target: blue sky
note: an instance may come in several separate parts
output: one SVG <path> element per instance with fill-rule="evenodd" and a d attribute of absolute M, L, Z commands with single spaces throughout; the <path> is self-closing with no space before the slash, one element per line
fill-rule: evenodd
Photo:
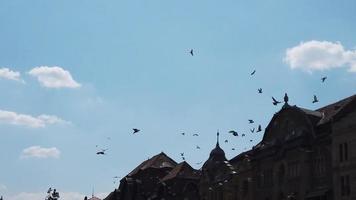
<path fill-rule="evenodd" d="M 257 143 L 264 133 L 250 134 L 245 138 L 235 138 L 228 134 L 229 129 L 247 134 L 251 127 L 246 120 L 251 118 L 264 127 L 279 108 L 272 105 L 271 96 L 281 99 L 286 91 L 289 95 L 291 104 L 311 109 L 315 109 L 356 93 L 356 25 L 356 1 L 306 1 L 247 1 L 228 0 L 221 2 L 206 0 L 187 1 L 97 0 L 12 0 L 0 2 L 0 149 L 1 166 L 0 177 L 0 193 L 12 200 L 19 200 L 43 194 L 51 185 L 66 194 L 68 199 L 74 199 L 83 194 L 91 194 L 92 188 L 98 193 L 108 193 L 118 186 L 113 183 L 113 176 L 123 176 L 145 159 L 163 151 L 176 160 L 181 161 L 179 152 L 185 152 L 187 161 L 195 168 L 199 168 L 196 162 L 205 161 L 214 145 L 216 130 L 220 131 L 222 140 L 228 139 L 229 143 L 221 144 L 229 159 Z M 46 156 L 41 158 L 26 154 L 30 147 L 40 146 Z M 96 146 L 109 149 L 106 156 L 96 156 Z M 316 104 L 311 103 L 314 93 L 319 97 L 320 102 Z M 138 135 L 131 135 L 132 128 L 138 128 L 142 130 Z M 24 115 L 28 116 L 25 121 L 16 121 Z M 324 84 L 319 79 L 324 76 L 328 77 Z M 257 88 L 263 88 L 263 94 L 257 94 Z M 189 56 L 190 49 L 194 49 L 195 56 Z M 251 77 L 250 73 L 255 69 L 257 73 Z M 191 137 L 195 133 L 199 133 L 200 137 Z M 195 150 L 197 144 L 202 150 Z"/>

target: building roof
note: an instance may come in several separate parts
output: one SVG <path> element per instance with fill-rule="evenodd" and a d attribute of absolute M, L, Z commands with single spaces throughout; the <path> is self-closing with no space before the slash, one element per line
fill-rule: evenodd
<path fill-rule="evenodd" d="M 87 200 L 102 200 L 97 197 L 93 196 L 89 199 Z"/>
<path fill-rule="evenodd" d="M 198 170 L 193 169 L 186 161 L 179 163 L 176 167 L 171 170 L 166 176 L 162 178 L 162 181 L 165 181 L 176 178 L 191 179 L 199 179 L 199 174 Z"/>
<path fill-rule="evenodd" d="M 323 113 L 323 117 L 319 122 L 318 124 L 324 124 L 328 122 L 336 116 L 346 110 L 344 109 L 352 102 L 356 100 L 356 95 L 352 95 L 352 96 L 346 98 L 334 103 L 328 105 L 318 109 L 316 111 Z"/>
<path fill-rule="evenodd" d="M 161 152 L 160 154 L 156 155 L 149 159 L 143 162 L 127 175 L 128 176 L 132 176 L 136 174 L 141 170 L 144 170 L 150 168 L 163 168 L 167 167 L 170 168 L 174 168 L 177 164 L 174 160 L 167 156 L 165 153 Z"/>

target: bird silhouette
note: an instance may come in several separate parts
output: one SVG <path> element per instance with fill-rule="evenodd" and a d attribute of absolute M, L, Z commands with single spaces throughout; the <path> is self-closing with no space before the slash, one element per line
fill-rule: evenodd
<path fill-rule="evenodd" d="M 251 133 L 254 133 L 255 129 L 255 128 L 251 129 L 250 128 Z"/>
<path fill-rule="evenodd" d="M 190 51 L 191 56 L 194 56 L 194 53 L 192 48 Z"/>
<path fill-rule="evenodd" d="M 234 136 L 238 136 L 238 133 L 236 131 L 232 130 L 230 130 L 229 133 L 230 133 Z"/>
<path fill-rule="evenodd" d="M 246 134 L 242 134 L 242 137 L 246 136 L 244 135 Z"/>
<path fill-rule="evenodd" d="M 319 101 L 316 95 L 315 96 L 314 94 L 312 103 L 316 103 L 319 102 Z"/>
<path fill-rule="evenodd" d="M 182 160 L 185 161 L 185 157 L 183 156 L 182 155 Z"/>
<path fill-rule="evenodd" d="M 199 147 L 197 144 L 196 149 L 201 149 L 200 146 Z"/>
<path fill-rule="evenodd" d="M 199 134 L 193 134 L 193 136 L 199 136 Z"/>
<path fill-rule="evenodd" d="M 228 143 L 228 140 L 227 139 L 223 142 Z"/>
<path fill-rule="evenodd" d="M 250 143 L 251 142 L 254 140 L 250 139 Z"/>
<path fill-rule="evenodd" d="M 133 130 L 133 134 L 137 133 L 141 130 L 136 128 L 135 128 L 131 129 Z"/>
<path fill-rule="evenodd" d="M 202 163 L 202 160 L 201 162 L 197 162 L 196 165 L 198 165 Z"/>
<path fill-rule="evenodd" d="M 261 132 L 262 130 L 261 125 L 258 125 L 258 128 L 256 132 Z"/>
<path fill-rule="evenodd" d="M 102 149 L 102 150 L 97 152 L 96 154 L 99 155 L 106 155 L 106 153 L 105 152 L 109 149 Z"/>
<path fill-rule="evenodd" d="M 254 70 L 251 74 L 251 76 L 255 74 L 256 72 L 256 70 Z"/>
<path fill-rule="evenodd" d="M 234 148 L 230 149 L 234 151 L 236 149 Z"/>
<path fill-rule="evenodd" d="M 282 102 L 276 100 L 273 96 L 272 98 L 273 102 L 273 105 L 277 105 L 278 104 Z"/>
<path fill-rule="evenodd" d="M 250 124 L 255 122 L 253 121 L 255 120 L 250 119 L 248 120 Z"/>
<path fill-rule="evenodd" d="M 260 89 L 259 87 L 258 92 L 259 93 L 261 94 L 263 92 L 261 87 Z"/>
<path fill-rule="evenodd" d="M 186 134 L 183 132 L 180 134 L 184 136 Z"/>
<path fill-rule="evenodd" d="M 286 94 L 288 93 L 285 93 L 284 98 L 284 102 L 287 103 L 288 103 L 289 99 L 288 95 Z"/>
<path fill-rule="evenodd" d="M 327 78 L 327 76 L 325 76 L 321 78 L 322 82 L 326 82 L 325 81 Z"/>
<path fill-rule="evenodd" d="M 184 156 L 184 153 L 180 153 L 181 156 Z"/>

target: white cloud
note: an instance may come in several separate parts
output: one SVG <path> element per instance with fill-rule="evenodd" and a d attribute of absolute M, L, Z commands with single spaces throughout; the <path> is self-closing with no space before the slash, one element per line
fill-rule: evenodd
<path fill-rule="evenodd" d="M 17 81 L 24 83 L 24 82 L 20 77 L 20 72 L 10 70 L 9 68 L 0 68 L 0 78 L 1 78 Z"/>
<path fill-rule="evenodd" d="M 37 78 L 41 85 L 45 87 L 52 88 L 77 88 L 82 86 L 74 80 L 71 75 L 69 71 L 67 71 L 60 67 L 56 66 L 52 67 L 44 66 L 39 66 L 41 67 L 36 67 L 30 70 L 29 74 Z"/>
<path fill-rule="evenodd" d="M 60 151 L 55 147 L 48 148 L 44 148 L 40 146 L 32 146 L 27 148 L 22 151 L 21 158 L 43 158 L 41 159 L 50 158 L 59 158 L 60 154 Z"/>
<path fill-rule="evenodd" d="M 15 112 L 10 111 L 0 110 L 0 122 L 5 123 L 16 125 L 21 125 L 33 128 L 41 128 L 46 126 L 46 125 L 62 123 L 71 123 L 64 120 L 63 120 L 56 116 L 50 115 L 43 115 L 43 114 L 36 117 L 30 115 L 24 114 L 19 114 Z"/>
<path fill-rule="evenodd" d="M 286 49 L 286 54 L 284 60 L 292 69 L 299 69 L 310 72 L 317 70 L 325 70 L 335 68 L 344 67 L 348 67 L 350 72 L 356 72 L 356 50 L 346 50 L 340 42 L 335 43 L 327 41 L 319 41 L 314 40 L 306 42 L 302 42 L 298 45 L 294 47 Z"/>
<path fill-rule="evenodd" d="M 45 192 L 41 193 L 28 193 L 24 192 L 5 198 L 8 200 L 38 200 L 43 199 L 46 197 L 46 193 Z M 59 191 L 60 197 L 60 199 L 67 200 L 83 200 L 85 195 L 77 192 L 63 192 Z M 102 193 L 94 196 L 98 196 L 99 198 L 103 198 L 107 196 L 107 193 Z M 89 195 L 88 197 L 90 197 Z"/>

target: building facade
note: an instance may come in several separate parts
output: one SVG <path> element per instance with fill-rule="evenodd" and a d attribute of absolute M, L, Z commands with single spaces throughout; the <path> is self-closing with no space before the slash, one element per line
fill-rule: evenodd
<path fill-rule="evenodd" d="M 265 130 L 262 141 L 251 149 L 238 155 L 230 160 L 226 159 L 224 151 L 220 148 L 218 140 L 215 148 L 211 152 L 209 157 L 200 170 L 194 170 L 186 162 L 178 164 L 163 153 L 156 156 L 140 165 L 121 181 L 119 188 L 110 194 L 105 200 L 175 199 L 230 200 L 356 200 L 356 95 L 355 95 L 316 110 L 310 110 L 290 105 L 287 99 L 279 112 L 274 115 Z"/>

